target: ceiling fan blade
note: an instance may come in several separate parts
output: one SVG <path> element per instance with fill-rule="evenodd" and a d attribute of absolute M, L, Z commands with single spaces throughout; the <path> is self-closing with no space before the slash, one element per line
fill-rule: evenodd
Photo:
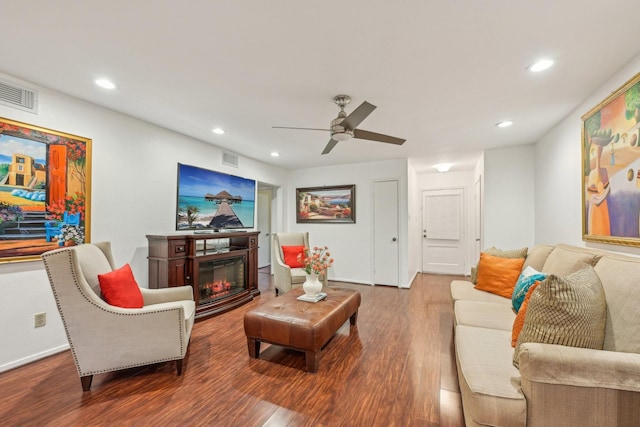
<path fill-rule="evenodd" d="M 377 107 L 371 104 L 365 101 L 348 115 L 339 125 L 350 130 L 355 130 L 356 127 L 374 111 Z"/>
<path fill-rule="evenodd" d="M 309 130 L 326 131 L 330 131 L 329 129 L 311 128 L 293 127 L 274 126 L 272 126 L 272 128 L 279 129 L 285 129 L 304 130 Z"/>
<path fill-rule="evenodd" d="M 322 153 L 321 153 L 322 155 L 327 154 L 337 145 L 338 141 L 337 141 L 332 138 L 328 143 Z"/>
<path fill-rule="evenodd" d="M 399 138 L 377 133 L 359 129 L 354 129 L 354 138 L 369 140 L 387 143 L 401 145 L 407 140 L 405 139 Z"/>

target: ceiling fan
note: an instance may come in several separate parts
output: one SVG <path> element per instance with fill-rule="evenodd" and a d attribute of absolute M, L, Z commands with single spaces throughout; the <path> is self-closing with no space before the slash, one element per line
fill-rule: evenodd
<path fill-rule="evenodd" d="M 352 112 L 348 116 L 343 107 L 351 102 L 351 97 L 347 95 L 337 95 L 333 99 L 336 104 L 341 108 L 337 118 L 331 121 L 329 129 L 306 128 L 273 126 L 273 128 L 286 129 L 314 130 L 329 131 L 331 134 L 331 138 L 321 154 L 327 154 L 336 146 L 338 142 L 346 141 L 352 138 L 362 139 L 393 144 L 401 145 L 407 140 L 403 139 L 360 129 L 356 127 L 373 112 L 377 107 L 365 101 Z"/>

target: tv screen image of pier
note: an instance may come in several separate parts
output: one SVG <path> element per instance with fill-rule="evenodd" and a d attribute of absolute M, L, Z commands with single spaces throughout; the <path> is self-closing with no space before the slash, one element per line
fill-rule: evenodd
<path fill-rule="evenodd" d="M 254 227 L 255 209 L 256 181 L 234 175 L 178 163 L 178 180 L 176 226 L 176 230 L 204 230 L 245 229 Z"/>

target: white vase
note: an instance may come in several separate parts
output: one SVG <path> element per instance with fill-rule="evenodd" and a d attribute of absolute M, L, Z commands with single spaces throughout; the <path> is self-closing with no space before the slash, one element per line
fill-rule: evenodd
<path fill-rule="evenodd" d="M 318 280 L 319 275 L 315 273 L 311 273 L 309 274 L 305 273 L 306 277 L 306 281 L 303 283 L 303 287 L 306 296 L 311 297 L 315 297 L 322 290 L 323 284 Z"/>

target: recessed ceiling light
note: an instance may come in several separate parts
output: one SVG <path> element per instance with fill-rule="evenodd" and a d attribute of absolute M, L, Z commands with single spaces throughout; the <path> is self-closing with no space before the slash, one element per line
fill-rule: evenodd
<path fill-rule="evenodd" d="M 442 163 L 434 166 L 438 172 L 443 172 L 441 173 L 447 172 L 449 171 L 452 165 L 453 164 L 447 163 Z"/>
<path fill-rule="evenodd" d="M 554 61 L 549 59 L 543 59 L 536 62 L 528 67 L 529 71 L 534 72 L 539 72 L 547 69 L 551 67 L 554 63 Z"/>
<path fill-rule="evenodd" d="M 514 124 L 513 123 L 512 121 L 511 121 L 508 120 L 500 122 L 495 125 L 497 127 L 503 128 L 508 127 Z"/>
<path fill-rule="evenodd" d="M 95 82 L 95 84 L 105 89 L 115 89 L 116 87 L 116 85 L 114 83 L 107 79 L 96 79 Z"/>
<path fill-rule="evenodd" d="M 227 132 L 223 129 L 218 127 L 213 129 L 212 128 L 212 132 L 219 135 L 225 134 Z"/>
<path fill-rule="evenodd" d="M 273 157 L 279 157 L 280 155 L 280 153 L 275 151 L 273 152 L 272 152 L 269 154 Z"/>

